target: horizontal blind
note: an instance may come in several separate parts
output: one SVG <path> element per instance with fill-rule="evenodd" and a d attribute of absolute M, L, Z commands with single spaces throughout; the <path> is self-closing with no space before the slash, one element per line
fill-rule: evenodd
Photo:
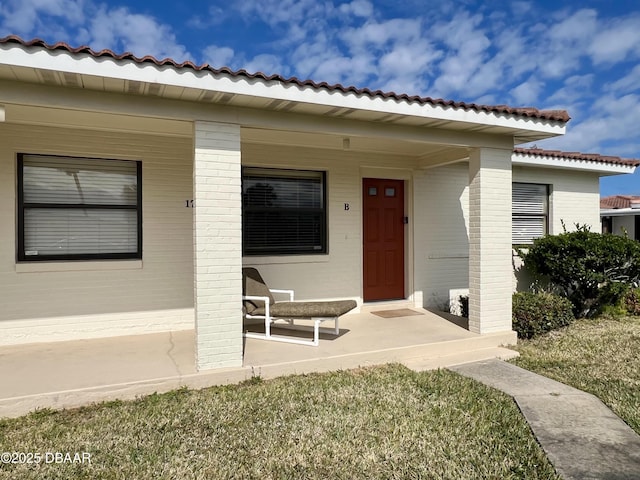
<path fill-rule="evenodd" d="M 26 210 L 24 218 L 25 232 L 24 242 L 25 256 L 48 255 L 100 254 L 137 252 L 137 215 L 135 210 L 63 209 L 46 209 L 38 208 Z"/>
<path fill-rule="evenodd" d="M 512 189 L 512 214 L 547 214 L 547 185 L 532 184 L 514 183 Z"/>
<path fill-rule="evenodd" d="M 541 217 L 514 216 L 512 220 L 512 244 L 531 244 L 535 238 L 539 238 L 545 235 L 546 231 L 546 219 Z"/>
<path fill-rule="evenodd" d="M 141 254 L 139 234 L 140 219 L 138 161 L 128 161 L 37 155 L 22 155 L 21 227 L 21 258 L 28 260 L 51 258 L 73 259 L 88 258 L 139 258 Z"/>
<path fill-rule="evenodd" d="M 547 185 L 537 184 L 517 183 L 513 183 L 512 188 L 512 244 L 532 244 L 534 239 L 542 237 L 546 234 L 547 226 L 548 202 L 548 189 Z"/>
<path fill-rule="evenodd" d="M 243 194 L 243 245 L 245 254 L 262 254 L 309 253 L 325 251 L 324 172 L 248 168 L 244 168 L 242 186 Z"/>
<path fill-rule="evenodd" d="M 271 169 L 256 169 L 246 168 L 243 172 L 243 197 L 244 205 L 248 207 L 291 208 L 322 208 L 323 198 L 322 180 L 323 176 L 322 172 L 280 170 L 275 172 Z"/>
<path fill-rule="evenodd" d="M 137 198 L 137 169 L 136 162 L 130 161 L 106 160 L 83 160 L 76 158 L 53 157 L 25 155 L 23 159 L 23 168 L 24 202 L 28 204 L 33 203 L 128 205 L 136 206 Z"/>

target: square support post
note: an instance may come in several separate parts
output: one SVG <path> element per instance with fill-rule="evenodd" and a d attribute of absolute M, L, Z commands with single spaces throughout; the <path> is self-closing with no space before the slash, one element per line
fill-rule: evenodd
<path fill-rule="evenodd" d="M 241 219 L 241 162 L 240 129 L 238 125 L 207 122 L 195 122 L 194 130 L 195 144 L 193 173 L 194 199 L 194 296 L 196 343 L 196 362 L 198 370 L 242 366 L 241 270 L 242 266 Z"/>
<path fill-rule="evenodd" d="M 511 230 L 512 226 L 512 176 L 511 149 L 487 148 L 479 148 L 471 152 L 469 165 L 469 330 L 479 334 L 504 331 L 510 331 L 512 327 L 512 299 L 513 287 Z"/>

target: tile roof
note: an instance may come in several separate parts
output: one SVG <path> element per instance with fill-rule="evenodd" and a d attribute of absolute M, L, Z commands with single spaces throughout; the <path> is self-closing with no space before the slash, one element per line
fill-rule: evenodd
<path fill-rule="evenodd" d="M 600 209 L 620 209 L 631 208 L 631 204 L 640 202 L 640 196 L 626 195 L 615 195 L 606 197 L 600 199 Z"/>
<path fill-rule="evenodd" d="M 235 71 L 226 67 L 214 68 L 208 64 L 197 65 L 189 61 L 179 63 L 169 58 L 159 60 L 152 56 L 137 57 L 130 53 L 119 54 L 107 49 L 96 51 L 87 46 L 83 46 L 75 48 L 63 42 L 49 44 L 40 39 L 26 41 L 14 34 L 0 39 L 0 44 L 16 44 L 26 47 L 37 47 L 46 49 L 51 51 L 60 50 L 73 54 L 87 54 L 97 58 L 104 57 L 109 57 L 119 61 L 128 60 L 141 64 L 146 63 L 152 63 L 158 66 L 169 66 L 175 69 L 191 69 L 197 71 L 209 71 L 217 75 L 227 75 L 231 77 L 242 77 L 305 87 L 309 87 L 315 90 L 337 91 L 347 94 L 377 98 L 390 99 L 423 105 L 428 104 L 434 106 L 449 107 L 471 111 L 513 115 L 517 116 L 566 123 L 571 119 L 566 110 L 542 110 L 532 107 L 510 107 L 506 105 L 485 105 L 424 97 L 368 89 L 323 82 L 317 83 L 312 80 L 301 80 L 295 77 L 287 78 L 277 75 L 266 75 L 260 72 L 250 73 L 243 69 Z"/>
<path fill-rule="evenodd" d="M 562 159 L 569 159 L 576 160 L 591 161 L 606 164 L 622 165 L 635 167 L 640 166 L 640 159 L 625 159 L 614 156 L 608 156 L 597 154 L 574 152 L 566 152 L 555 150 L 548 150 L 537 148 L 515 148 L 513 152 L 525 155 L 543 156 Z"/>

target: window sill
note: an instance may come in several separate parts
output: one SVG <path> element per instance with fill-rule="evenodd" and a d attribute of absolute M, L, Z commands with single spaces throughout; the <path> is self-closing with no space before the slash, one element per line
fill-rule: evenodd
<path fill-rule="evenodd" d="M 142 260 L 105 260 L 103 261 L 59 261 L 43 262 L 17 263 L 14 270 L 18 273 L 64 272 L 73 271 L 101 271 L 124 270 L 135 270 L 144 268 Z"/>

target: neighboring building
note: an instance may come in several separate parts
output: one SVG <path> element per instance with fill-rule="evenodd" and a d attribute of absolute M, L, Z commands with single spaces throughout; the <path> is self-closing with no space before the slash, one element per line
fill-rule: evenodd
<path fill-rule="evenodd" d="M 196 328 L 197 367 L 201 370 L 242 365 L 241 266 L 257 266 L 272 287 L 295 285 L 298 299 L 353 298 L 362 303 L 401 299 L 418 306 L 438 305 L 460 289 L 469 291 L 469 330 L 481 334 L 511 330 L 511 296 L 513 289 L 513 244 L 527 244 L 540 234 L 561 232 L 561 224 L 598 224 L 599 176 L 632 172 L 640 162 L 602 156 L 520 149 L 513 146 L 565 134 L 568 112 L 470 104 L 248 73 L 130 55 L 6 37 L 0 45 L 0 344 L 54 341 Z"/>
<path fill-rule="evenodd" d="M 615 195 L 606 197 L 600 199 L 600 212 L 602 232 L 620 235 L 626 235 L 636 240 L 640 240 L 640 196 L 624 195 Z"/>

